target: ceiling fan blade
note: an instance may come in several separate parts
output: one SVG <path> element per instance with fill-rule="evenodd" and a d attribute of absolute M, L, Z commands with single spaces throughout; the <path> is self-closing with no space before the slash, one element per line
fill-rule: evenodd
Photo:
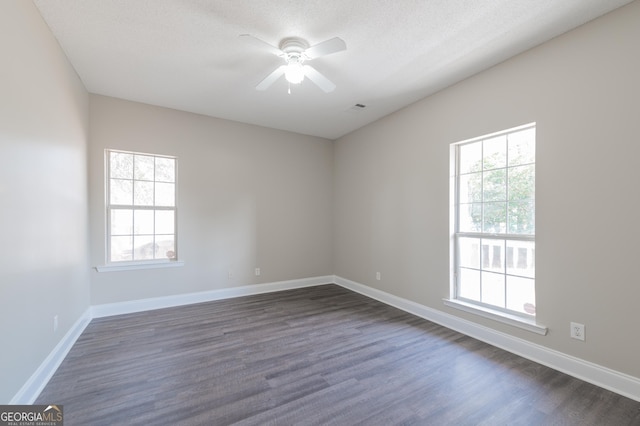
<path fill-rule="evenodd" d="M 255 88 L 262 91 L 268 88 L 285 73 L 286 67 L 287 66 L 283 65 L 274 70 L 274 71 L 262 80 Z"/>
<path fill-rule="evenodd" d="M 307 77 L 314 83 L 322 90 L 327 93 L 332 92 L 337 86 L 320 73 L 314 68 L 308 65 L 304 65 L 303 68 L 305 76 Z"/>
<path fill-rule="evenodd" d="M 303 52 L 308 59 L 312 59 L 341 51 L 346 50 L 346 44 L 343 40 L 338 37 L 333 38 L 325 41 L 310 47 Z"/>
<path fill-rule="evenodd" d="M 277 56 L 281 56 L 285 53 L 280 49 L 260 39 L 249 34 L 240 34 L 239 38 L 248 43 L 254 46 L 267 51 Z"/>

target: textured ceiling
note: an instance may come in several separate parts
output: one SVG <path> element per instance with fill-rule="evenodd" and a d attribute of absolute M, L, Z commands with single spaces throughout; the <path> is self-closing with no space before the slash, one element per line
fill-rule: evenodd
<path fill-rule="evenodd" d="M 285 130 L 335 139 L 375 120 L 625 4 L 631 0 L 245 0 L 34 0 L 89 92 Z M 308 62 L 338 86 L 334 92 L 325 93 L 307 79 L 287 93 L 287 82 L 282 78 L 265 91 L 254 90 L 257 84 L 283 62 L 280 58 L 240 39 L 239 34 L 251 34 L 273 45 L 290 36 L 302 37 L 312 45 L 338 36 L 346 42 L 347 50 Z M 356 103 L 367 105 L 365 109 L 353 110 Z"/>

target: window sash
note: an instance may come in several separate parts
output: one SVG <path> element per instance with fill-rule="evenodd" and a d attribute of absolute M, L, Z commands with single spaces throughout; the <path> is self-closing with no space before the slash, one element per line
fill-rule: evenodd
<path fill-rule="evenodd" d="M 454 159 L 455 174 L 454 187 L 454 214 L 453 241 L 454 247 L 453 294 L 454 298 L 469 303 L 507 314 L 519 316 L 525 318 L 534 318 L 536 314 L 530 314 L 507 308 L 507 277 L 532 279 L 535 287 L 535 271 L 533 277 L 525 276 L 507 272 L 506 260 L 507 242 L 524 242 L 535 243 L 535 228 L 532 234 L 510 234 L 507 221 L 505 232 L 478 232 L 460 231 L 461 217 L 460 189 L 461 181 L 461 176 L 470 175 L 474 173 L 485 173 L 497 170 L 503 170 L 507 171 L 511 168 L 515 167 L 535 165 L 535 160 L 517 165 L 509 165 L 509 160 L 505 159 L 505 166 L 484 169 L 484 151 L 481 156 L 483 166 L 477 171 L 469 171 L 461 174 L 461 147 L 482 141 L 482 145 L 484 150 L 484 141 L 529 129 L 536 129 L 534 123 L 472 139 L 455 144 Z M 504 296 L 503 306 L 483 302 L 481 296 L 477 299 L 467 298 L 462 295 L 461 284 L 461 274 L 463 269 L 478 271 L 480 278 L 480 291 L 482 291 L 482 272 L 494 273 L 480 264 L 475 269 L 462 266 L 462 261 L 460 257 L 460 238 L 473 238 L 482 241 L 486 240 L 503 241 L 505 249 L 505 262 L 504 271 L 495 273 L 503 276 Z M 485 201 L 483 189 L 482 199 L 477 202 L 482 206 L 482 214 L 484 214 Z M 504 203 L 509 203 L 508 182 L 507 184 Z M 535 213 L 535 192 L 532 199 Z M 484 216 L 481 222 L 481 228 L 484 228 Z"/>
<path fill-rule="evenodd" d="M 176 157 L 114 150 L 105 150 L 105 175 L 106 233 L 106 239 L 105 243 L 107 264 L 117 265 L 130 264 L 143 264 L 163 263 L 177 261 L 178 257 L 178 233 L 177 228 L 178 210 L 176 205 L 177 195 L 177 161 Z M 156 205 L 155 192 L 152 204 L 136 205 L 134 200 L 127 204 L 117 203 L 111 204 L 111 179 L 134 182 L 147 182 L 155 184 L 169 183 L 174 185 L 172 205 Z M 134 156 L 134 163 L 136 156 L 150 157 L 154 158 L 154 165 L 157 158 L 174 160 L 173 169 L 173 180 L 159 179 L 154 167 L 154 176 L 150 178 L 133 178 L 112 177 L 111 164 L 111 153 L 120 153 Z M 112 259 L 112 237 L 119 237 L 119 236 L 131 238 L 131 259 L 117 260 Z M 130 232 L 121 234 L 112 234 L 113 229 L 112 216 L 113 212 L 125 210 L 132 212 L 132 219 L 130 225 Z M 154 212 L 152 232 L 136 233 L 135 212 Z M 135 249 L 134 242 L 136 238 L 145 238 L 150 239 L 153 252 L 153 258 L 135 258 Z M 155 212 L 164 212 L 173 212 L 173 220 L 171 224 L 173 233 L 159 233 L 157 227 L 157 218 Z M 159 238 L 165 237 L 165 241 L 173 240 L 172 247 L 173 257 L 156 256 Z"/>
<path fill-rule="evenodd" d="M 454 298 L 469 303 L 525 318 L 531 318 L 536 316 L 518 310 L 509 308 L 512 291 L 508 284 L 508 278 L 535 281 L 535 276 L 531 276 L 524 273 L 518 273 L 517 269 L 524 269 L 517 266 L 515 261 L 517 257 L 513 252 L 509 255 L 508 242 L 530 242 L 535 243 L 535 237 L 517 235 L 511 238 L 502 235 L 473 233 L 454 234 L 455 253 Z M 483 273 L 502 276 L 502 299 L 500 304 L 486 303 L 482 301 L 484 297 L 483 291 L 485 287 Z M 461 257 L 460 238 L 470 238 L 482 241 L 478 248 L 478 266 L 464 266 Z M 478 298 L 465 297 L 462 293 L 461 280 L 463 270 L 477 272 L 479 280 Z M 504 251 L 500 251 L 501 264 L 498 272 L 487 263 L 496 254 L 486 251 L 489 258 L 484 259 L 483 246 L 496 247 L 496 245 L 484 245 L 487 240 L 503 243 Z M 535 264 L 535 259 L 533 254 L 531 261 Z M 508 269 L 517 270 L 512 272 Z"/>

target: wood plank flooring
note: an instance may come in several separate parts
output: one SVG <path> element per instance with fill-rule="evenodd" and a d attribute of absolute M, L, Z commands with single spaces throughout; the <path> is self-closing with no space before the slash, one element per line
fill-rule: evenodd
<path fill-rule="evenodd" d="M 82 425 L 507 425 L 640 425 L 640 403 L 568 376 L 335 285 L 320 286 L 92 320 L 35 403 L 64 404 L 65 426 Z"/>

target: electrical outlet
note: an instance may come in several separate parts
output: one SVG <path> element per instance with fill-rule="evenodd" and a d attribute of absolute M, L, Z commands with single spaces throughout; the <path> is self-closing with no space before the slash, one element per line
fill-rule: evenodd
<path fill-rule="evenodd" d="M 381 280 L 381 274 L 380 272 L 376 272 L 376 280 Z"/>
<path fill-rule="evenodd" d="M 570 337 L 579 340 L 584 341 L 585 339 L 585 326 L 586 325 L 578 323 L 572 322 L 570 324 Z"/>
<path fill-rule="evenodd" d="M 261 271 L 259 267 L 258 267 L 256 268 L 255 269 L 255 276 L 259 276 L 261 275 Z"/>
<path fill-rule="evenodd" d="M 59 323 L 58 316 L 59 315 L 54 315 L 53 320 L 53 332 L 56 332 L 58 328 Z"/>

